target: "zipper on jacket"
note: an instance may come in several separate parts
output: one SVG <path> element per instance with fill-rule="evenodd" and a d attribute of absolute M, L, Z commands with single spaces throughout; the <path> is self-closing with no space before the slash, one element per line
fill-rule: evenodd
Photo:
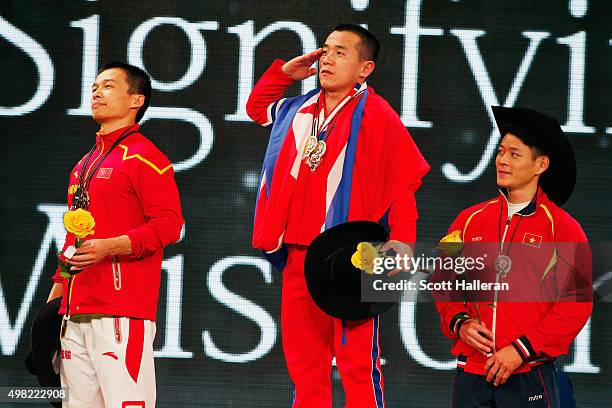
<path fill-rule="evenodd" d="M 498 292 L 497 288 L 500 280 L 500 274 L 496 272 L 495 292 L 494 290 L 493 309 L 492 328 L 493 338 L 492 340 L 493 344 L 493 349 L 491 355 L 496 351 L 496 322 L 497 306 Z M 507 218 L 505 225 L 504 234 L 503 232 L 502 238 L 500 242 L 500 248 L 499 250 L 500 256 L 503 252 L 503 246 L 506 235 L 512 218 L 512 215 Z"/>
<path fill-rule="evenodd" d="M 115 290 L 119 291 L 122 287 L 121 266 L 120 262 L 117 256 L 113 256 L 111 259 L 112 270 L 113 274 L 113 283 Z"/>
<path fill-rule="evenodd" d="M 69 279 L 68 284 L 68 292 L 66 295 L 66 312 L 62 319 L 62 324 L 60 334 L 60 338 L 64 338 L 66 331 L 67 322 L 70 318 L 70 302 L 72 294 L 72 289 L 74 282 L 76 278 L 76 275 L 72 275 Z"/>
<path fill-rule="evenodd" d="M 503 245 L 508 229 L 509 225 L 511 221 L 512 216 L 509 216 L 506 221 L 505 226 L 504 232 L 500 243 L 500 254 L 504 253 L 503 252 Z"/>

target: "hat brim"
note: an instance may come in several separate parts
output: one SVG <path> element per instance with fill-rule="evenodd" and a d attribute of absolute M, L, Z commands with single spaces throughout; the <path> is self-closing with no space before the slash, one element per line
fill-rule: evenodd
<path fill-rule="evenodd" d="M 522 132 L 529 132 L 528 137 L 538 146 L 542 148 L 550 160 L 549 168 L 540 176 L 539 184 L 552 202 L 561 206 L 569 199 L 575 187 L 577 170 L 574 152 L 566 135 L 559 124 L 554 118 L 535 110 L 524 108 L 511 108 L 492 106 L 492 109 L 496 123 L 502 137 L 508 132 L 512 132 L 514 128 L 520 128 Z"/>
<path fill-rule="evenodd" d="M 386 242 L 388 235 L 384 227 L 377 223 L 369 221 L 352 221 L 335 226 L 323 232 L 313 240 L 306 254 L 304 267 L 306 283 L 312 298 L 319 308 L 332 317 L 344 320 L 362 320 L 381 314 L 393 306 L 394 302 L 361 302 L 361 286 L 364 272 L 352 265 L 351 258 L 359 242 Z"/>

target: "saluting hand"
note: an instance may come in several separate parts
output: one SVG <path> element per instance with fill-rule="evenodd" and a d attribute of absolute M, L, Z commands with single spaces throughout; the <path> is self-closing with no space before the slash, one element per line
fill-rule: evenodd
<path fill-rule="evenodd" d="M 311 66 L 316 63 L 323 52 L 322 48 L 303 55 L 294 58 L 284 64 L 281 71 L 295 80 L 303 80 L 316 74 L 317 69 Z"/>

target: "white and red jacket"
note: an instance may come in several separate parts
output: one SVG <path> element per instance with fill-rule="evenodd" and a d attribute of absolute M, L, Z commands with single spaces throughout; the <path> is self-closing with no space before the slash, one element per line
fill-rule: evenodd
<path fill-rule="evenodd" d="M 59 267 L 53 278 L 54 282 L 63 283 L 63 299 L 60 313 L 69 315 L 100 314 L 139 318 L 155 321 L 161 275 L 161 266 L 164 247 L 178 240 L 183 223 L 179 195 L 171 162 L 150 140 L 138 132 L 139 124 L 130 126 L 129 131 L 136 131 L 121 141 L 96 169 L 97 163 L 113 144 L 129 128 L 122 128 L 107 134 L 97 134 L 95 150 L 84 170 L 85 155 L 71 172 L 68 190 L 68 207 L 70 207 L 78 185 L 81 170 L 88 173 L 95 169 L 88 190 L 90 201 L 88 209 L 95 220 L 95 234 L 85 239 L 101 239 L 127 235 L 131 241 L 132 255 L 107 257 L 97 264 L 86 268 L 72 278 L 69 289 L 68 280 L 59 276 Z M 63 250 L 74 244 L 75 236 L 68 232 Z M 69 299 L 69 310 L 65 310 Z"/>
<path fill-rule="evenodd" d="M 487 357 L 459 339 L 458 330 L 466 317 L 477 319 L 477 315 L 494 334 L 495 351 L 511 344 L 519 352 L 525 363 L 513 373 L 525 372 L 542 360 L 554 358 L 567 353 L 570 345 L 590 317 L 592 308 L 591 287 L 591 261 L 587 238 L 578 222 L 562 209 L 549 200 L 540 188 L 536 197 L 526 208 L 508 218 L 508 203 L 504 191 L 497 197 L 468 208 L 461 212 L 449 229 L 449 233 L 459 230 L 463 242 L 467 245 L 472 242 L 501 244 L 502 251 L 512 258 L 513 267 L 507 276 L 524 290 L 535 287 L 537 291 L 547 291 L 544 301 L 504 301 L 504 295 L 500 290 L 498 301 L 468 302 L 436 302 L 441 319 L 441 328 L 444 335 L 455 341 L 451 352 L 458 357 L 458 366 L 471 373 L 485 375 L 484 367 Z M 569 279 L 579 279 L 582 283 L 581 293 L 558 293 L 556 301 L 551 301 L 550 293 L 557 288 L 562 288 Z M 571 248 L 575 251 L 570 260 L 563 252 Z"/>

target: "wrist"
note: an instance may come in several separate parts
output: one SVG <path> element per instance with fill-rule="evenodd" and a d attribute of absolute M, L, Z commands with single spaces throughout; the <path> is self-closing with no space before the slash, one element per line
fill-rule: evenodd
<path fill-rule="evenodd" d="M 471 319 L 467 312 L 460 312 L 455 315 L 451 320 L 450 325 L 450 329 L 458 336 L 459 336 L 461 327 L 462 327 L 464 323 Z"/>
<path fill-rule="evenodd" d="M 109 247 L 109 256 L 126 255 L 131 255 L 131 241 L 127 235 L 123 235 L 113 238 L 108 239 Z"/>
<path fill-rule="evenodd" d="M 290 78 L 290 76 L 286 69 L 287 69 L 287 62 L 282 61 L 283 63 L 280 69 L 281 73 Z"/>
<path fill-rule="evenodd" d="M 523 361 L 527 361 L 531 360 L 535 358 L 535 351 L 531 345 L 530 341 L 528 340 L 526 336 L 521 336 L 511 343 L 512 346 L 518 353 L 523 360 Z"/>
<path fill-rule="evenodd" d="M 283 79 L 289 83 L 291 83 L 295 81 L 291 73 L 290 74 L 287 70 L 289 66 L 289 62 L 284 61 L 284 60 L 279 59 L 274 62 L 277 62 L 280 66 L 280 72 L 283 77 Z"/>

